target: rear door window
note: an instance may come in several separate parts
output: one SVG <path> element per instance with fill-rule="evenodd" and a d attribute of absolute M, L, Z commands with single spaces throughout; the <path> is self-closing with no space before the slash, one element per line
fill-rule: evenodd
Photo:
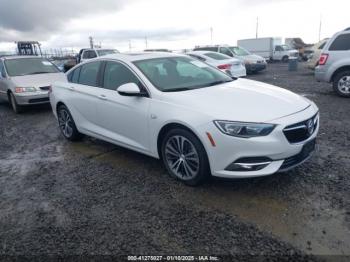
<path fill-rule="evenodd" d="M 101 62 L 99 61 L 95 61 L 97 62 L 93 62 L 82 65 L 80 71 L 78 83 L 83 85 L 94 86 L 98 86 L 98 76 L 100 68 Z M 74 73 L 72 80 L 73 82 L 73 78 L 75 77 L 75 74 Z"/>
<path fill-rule="evenodd" d="M 345 51 L 350 50 L 350 34 L 341 34 L 335 39 L 329 48 L 330 51 Z"/>

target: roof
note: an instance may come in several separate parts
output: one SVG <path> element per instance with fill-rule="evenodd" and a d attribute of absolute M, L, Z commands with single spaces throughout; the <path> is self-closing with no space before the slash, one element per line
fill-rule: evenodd
<path fill-rule="evenodd" d="M 184 55 L 180 54 L 176 54 L 165 52 L 142 52 L 138 53 L 128 53 L 112 54 L 104 56 L 97 58 L 102 60 L 105 59 L 111 59 L 122 60 L 130 62 L 142 60 L 158 58 L 175 57 L 187 57 Z"/>
<path fill-rule="evenodd" d="M 36 58 L 40 58 L 45 59 L 44 57 L 32 55 L 21 56 L 15 55 L 11 55 L 9 56 L 3 56 L 2 58 L 6 60 L 17 59 L 25 59 Z"/>

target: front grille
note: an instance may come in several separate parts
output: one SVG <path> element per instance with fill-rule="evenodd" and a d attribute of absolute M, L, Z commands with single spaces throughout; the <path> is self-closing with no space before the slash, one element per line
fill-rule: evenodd
<path fill-rule="evenodd" d="M 50 88 L 50 86 L 44 86 L 39 88 L 44 91 L 48 91 Z"/>
<path fill-rule="evenodd" d="M 281 167 L 280 166 L 280 171 L 282 171 L 287 170 L 300 164 L 308 158 L 309 158 L 311 154 L 315 151 L 316 147 L 316 141 L 315 139 L 305 144 L 302 150 L 299 154 L 293 156 L 285 159 Z"/>
<path fill-rule="evenodd" d="M 49 98 L 37 98 L 35 99 L 31 99 L 27 102 L 32 103 L 40 103 L 49 102 Z"/>
<path fill-rule="evenodd" d="M 288 126 L 283 130 L 284 134 L 289 142 L 292 143 L 298 143 L 302 142 L 306 140 L 313 135 L 316 130 L 318 126 L 318 114 L 317 114 L 311 118 L 301 122 Z"/>

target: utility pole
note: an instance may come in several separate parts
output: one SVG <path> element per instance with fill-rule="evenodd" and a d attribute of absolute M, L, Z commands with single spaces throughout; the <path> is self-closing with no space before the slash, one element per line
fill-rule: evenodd
<path fill-rule="evenodd" d="M 131 52 L 132 49 L 131 40 L 129 40 L 129 51 Z"/>
<path fill-rule="evenodd" d="M 256 20 L 256 38 L 258 38 L 259 22 L 259 17 L 257 17 Z"/>
<path fill-rule="evenodd" d="M 89 38 L 90 48 L 93 49 L 94 47 L 93 37 L 91 35 Z"/>
<path fill-rule="evenodd" d="M 211 46 L 213 43 L 213 27 L 210 28 L 211 40 Z"/>
<path fill-rule="evenodd" d="M 322 24 L 322 15 L 320 15 L 320 19 L 319 30 L 319 42 L 321 40 L 321 36 Z"/>
<path fill-rule="evenodd" d="M 145 37 L 145 44 L 147 50 L 148 48 L 148 40 L 146 35 Z"/>

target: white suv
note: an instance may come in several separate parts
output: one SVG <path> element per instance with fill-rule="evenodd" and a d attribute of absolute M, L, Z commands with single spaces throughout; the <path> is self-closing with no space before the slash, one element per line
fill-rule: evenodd
<path fill-rule="evenodd" d="M 350 98 L 350 28 L 345 30 L 337 33 L 328 41 L 323 50 L 318 65 L 315 70 L 315 76 L 318 81 L 331 82 L 336 93 L 341 96 Z"/>

